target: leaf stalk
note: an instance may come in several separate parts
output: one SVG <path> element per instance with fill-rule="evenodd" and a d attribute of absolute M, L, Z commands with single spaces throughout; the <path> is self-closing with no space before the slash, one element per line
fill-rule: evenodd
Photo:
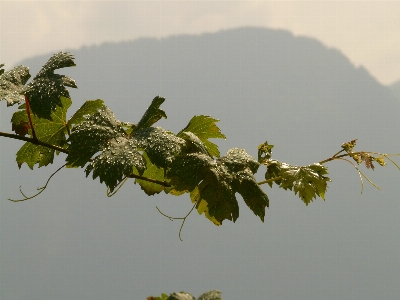
<path fill-rule="evenodd" d="M 28 97 L 25 93 L 24 97 L 25 97 L 26 108 L 27 114 L 31 129 L 33 138 L 34 141 L 38 141 L 33 124 L 31 116 L 31 113 L 30 106 Z"/>

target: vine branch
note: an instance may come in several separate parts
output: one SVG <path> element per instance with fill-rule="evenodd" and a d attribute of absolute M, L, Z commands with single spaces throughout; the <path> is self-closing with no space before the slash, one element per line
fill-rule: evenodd
<path fill-rule="evenodd" d="M 32 138 L 4 132 L 0 132 L 0 136 L 2 136 L 19 140 L 32 143 L 34 144 L 43 146 L 66 154 L 70 154 L 68 150 L 54 145 L 43 142 L 37 139 Z M 127 177 L 132 178 L 134 178 L 146 181 L 153 183 L 158 184 L 165 187 L 172 187 L 169 183 L 146 177 L 134 174 L 132 174 Z"/>
<path fill-rule="evenodd" d="M 267 180 L 259 182 L 256 184 L 260 185 L 271 182 L 276 181 L 282 179 L 282 177 L 280 176 L 272 178 L 271 178 Z"/>
<path fill-rule="evenodd" d="M 171 187 L 172 185 L 164 181 L 160 181 L 155 179 L 149 178 L 135 174 L 132 174 L 127 177 L 132 178 L 133 178 L 147 181 L 153 183 L 158 184 L 165 187 Z"/>
<path fill-rule="evenodd" d="M 69 154 L 69 151 L 67 149 L 61 148 L 61 147 L 46 143 L 34 138 L 24 137 L 26 136 L 21 136 L 16 134 L 12 134 L 3 132 L 0 132 L 0 136 L 2 136 L 15 139 L 24 141 L 29 142 L 34 144 L 43 146 L 61 152 L 68 154 Z"/>

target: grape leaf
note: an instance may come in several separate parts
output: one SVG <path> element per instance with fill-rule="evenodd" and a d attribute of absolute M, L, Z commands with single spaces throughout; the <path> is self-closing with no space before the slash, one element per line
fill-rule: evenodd
<path fill-rule="evenodd" d="M 202 142 L 197 136 L 190 132 L 183 132 L 182 134 L 181 132 L 181 137 L 185 140 L 186 144 L 185 145 L 182 149 L 182 154 L 187 154 L 192 153 L 203 154 L 208 155 L 212 160 L 212 156 L 209 153 L 205 146 Z M 170 187 L 165 189 L 166 193 L 173 194 L 171 195 L 179 196 L 189 191 L 187 190 L 182 189 L 178 190 L 173 186 Z"/>
<path fill-rule="evenodd" d="M 80 123 L 86 120 L 85 116 L 96 113 L 100 107 L 101 108 L 104 104 L 104 101 L 99 99 L 95 100 L 87 100 L 75 113 L 69 120 L 67 125 L 71 128 L 73 123 L 75 125 Z"/>
<path fill-rule="evenodd" d="M 381 157 L 373 157 L 374 160 L 378 162 L 379 165 L 384 166 L 386 165 L 386 163 L 383 156 L 379 156 Z"/>
<path fill-rule="evenodd" d="M 210 138 L 221 138 L 226 139 L 226 136 L 223 134 L 215 123 L 219 121 L 218 119 L 215 119 L 209 116 L 201 115 L 199 116 L 195 116 L 189 121 L 188 125 L 177 134 L 178 137 L 183 137 L 183 132 L 191 132 L 199 138 L 204 144 L 211 156 L 220 157 L 220 153 L 217 145 L 213 143 L 208 140 Z"/>
<path fill-rule="evenodd" d="M 24 96 L 23 93 L 26 81 L 32 76 L 29 73 L 29 68 L 21 65 L 16 67 L 9 71 L 5 72 L 4 73 L 4 69 L 1 69 L 5 64 L 0 64 L 0 100 L 7 100 L 7 106 L 11 106 L 24 100 Z"/>
<path fill-rule="evenodd" d="M 155 123 L 160 119 L 163 118 L 167 118 L 166 114 L 163 110 L 159 109 L 160 106 L 165 100 L 166 99 L 158 96 L 153 99 L 151 104 L 146 111 L 139 122 L 136 126 L 135 130 L 138 130 L 149 127 Z"/>
<path fill-rule="evenodd" d="M 138 131 L 135 131 L 131 137 L 137 140 L 138 147 L 144 150 L 147 154 L 152 163 L 158 167 L 167 168 L 172 162 L 175 156 L 179 154 L 181 150 L 181 147 L 185 146 L 185 141 L 172 133 L 160 127 L 149 127 Z"/>
<path fill-rule="evenodd" d="M 280 162 L 276 160 L 271 160 L 267 162 L 267 171 L 265 175 L 266 180 L 277 178 L 281 178 L 267 183 L 272 187 L 274 181 L 280 188 L 293 190 L 307 206 L 317 195 L 324 200 L 327 187 L 327 182 L 332 181 L 324 175 L 328 174 L 326 167 L 318 163 L 306 166 L 295 166 Z"/>
<path fill-rule="evenodd" d="M 80 123 L 73 128 L 71 132 L 71 135 L 68 140 L 71 144 L 69 148 L 69 153 L 66 159 L 68 167 L 83 167 L 94 154 L 106 148 L 108 141 L 114 138 L 122 137 L 126 136 L 125 132 L 111 110 L 108 107 L 104 106 L 99 109 L 97 113 L 88 116 L 86 120 Z"/>
<path fill-rule="evenodd" d="M 147 297 L 147 300 L 168 300 L 168 295 L 163 293 L 162 292 L 161 297 L 157 297 L 151 296 Z"/>
<path fill-rule="evenodd" d="M 123 128 L 124 124 L 117 120 L 111 110 L 104 106 L 97 111 L 97 113 L 87 116 L 85 120 L 80 123 L 73 128 L 69 139 L 70 145 L 67 159 L 68 167 L 83 167 L 97 152 L 101 151 L 103 153 L 92 159 L 86 170 L 86 175 L 93 171 L 93 179 L 99 177 L 101 182 L 105 182 L 112 192 L 118 183 L 124 176 L 128 176 L 133 173 L 142 175 L 146 169 L 146 159 L 141 155 L 144 150 L 148 159 L 158 168 L 165 168 L 171 163 L 176 154 L 180 152 L 181 147 L 185 145 L 185 142 L 168 131 L 158 127 L 148 127 L 128 135 Z M 148 171 L 148 173 L 155 172 L 155 168 Z M 151 192 L 148 188 L 146 192 Z"/>
<path fill-rule="evenodd" d="M 137 141 L 131 138 L 127 135 L 122 127 L 121 122 L 116 119 L 112 111 L 108 107 L 104 106 L 99 109 L 97 113 L 89 115 L 85 120 L 74 127 L 68 140 L 71 144 L 69 148 L 69 153 L 66 159 L 69 167 L 83 167 L 97 152 L 102 151 L 99 155 L 92 159 L 85 170 L 87 177 L 93 170 L 93 179 L 99 177 L 101 182 L 105 182 L 111 193 L 124 176 L 128 176 L 133 173 L 139 174 L 143 174 L 146 167 L 146 162 L 137 148 Z"/>
<path fill-rule="evenodd" d="M 340 146 L 348 153 L 354 152 L 353 151 L 357 141 L 357 139 L 355 139 L 349 142 L 344 143 Z"/>
<path fill-rule="evenodd" d="M 172 165 L 168 175 L 171 179 L 170 183 L 174 186 L 177 191 L 182 191 L 191 192 L 197 187 L 198 192 L 195 199 L 198 207 L 203 199 L 207 204 L 207 211 L 209 216 L 214 217 L 219 225 L 225 219 L 236 221 L 239 215 L 239 209 L 237 201 L 235 197 L 235 193 L 231 186 L 233 181 L 233 177 L 229 172 L 228 168 L 218 161 L 214 160 L 205 154 L 197 153 L 191 153 L 176 158 Z"/>
<path fill-rule="evenodd" d="M 187 153 L 193 153 L 197 152 L 209 155 L 211 157 L 212 157 L 202 141 L 194 134 L 191 132 L 181 132 L 180 137 L 184 139 L 186 143 L 184 151 Z"/>
<path fill-rule="evenodd" d="M 87 167 L 85 171 L 87 177 L 93 170 L 93 179 L 100 178 L 100 183 L 104 182 L 112 193 L 114 189 L 123 178 L 133 173 L 142 175 L 146 167 L 146 162 L 142 156 L 138 151 L 134 140 L 121 136 L 108 140 L 102 153 L 94 158 Z"/>
<path fill-rule="evenodd" d="M 24 136 L 28 134 L 29 133 L 30 125 L 28 121 L 24 121 L 20 120 L 19 123 L 20 124 L 12 124 L 12 131 L 15 131 L 16 134 L 22 136 Z"/>
<path fill-rule="evenodd" d="M 164 173 L 164 169 L 156 166 L 152 163 L 145 152 L 142 154 L 146 162 L 146 169 L 142 175 L 143 176 L 147 178 L 149 178 L 160 181 L 164 181 L 165 180 Z M 150 196 L 162 192 L 165 188 L 164 186 L 159 184 L 139 179 L 135 179 L 135 183 L 138 183 L 141 187 L 141 188 L 146 194 Z"/>
<path fill-rule="evenodd" d="M 65 86 L 77 88 L 76 83 L 72 78 L 64 75 L 54 74 L 54 70 L 61 68 L 75 66 L 73 55 L 67 52 L 60 52 L 53 55 L 29 84 L 25 87 L 24 92 L 27 94 L 32 112 L 34 114 L 40 118 L 44 118 L 51 119 L 51 112 L 55 110 L 57 106 L 62 106 L 60 99 L 60 95 L 69 98 L 69 93 Z"/>
<path fill-rule="evenodd" d="M 202 199 L 198 187 L 197 187 L 192 191 L 190 193 L 190 197 L 192 201 L 192 203 L 197 203 L 196 208 L 198 212 L 200 215 L 204 213 L 205 217 L 218 226 L 222 225 L 222 222 L 219 222 L 215 217 L 210 215 L 209 213 L 208 204 L 206 200 Z"/>
<path fill-rule="evenodd" d="M 36 136 L 39 140 L 46 143 L 64 148 L 67 148 L 66 137 L 67 130 L 66 127 L 66 115 L 67 109 L 71 106 L 72 102 L 71 99 L 65 97 L 61 97 L 60 102 L 62 103 L 62 107 L 57 107 L 56 110 L 51 112 L 51 121 L 47 119 L 41 119 L 34 115 L 31 115 L 35 130 Z M 17 153 L 16 158 L 19 168 L 23 163 L 27 163 L 32 170 L 35 164 L 39 164 L 39 167 L 45 166 L 51 163 L 53 163 L 55 150 L 50 148 L 38 145 L 28 142 L 26 142 Z M 14 113 L 11 120 L 13 128 L 19 128 L 24 124 L 28 124 L 28 117 L 25 104 L 20 106 L 21 110 Z M 32 134 L 29 124 L 25 127 L 32 138 Z"/>
<path fill-rule="evenodd" d="M 262 164 L 264 163 L 271 158 L 272 154 L 272 147 L 273 149 L 274 145 L 269 145 L 267 141 L 264 143 L 259 145 L 258 148 L 258 162 Z"/>
<path fill-rule="evenodd" d="M 259 186 L 253 174 L 257 172 L 260 164 L 256 160 L 246 153 L 243 149 L 234 148 L 229 150 L 225 156 L 221 158 L 222 163 L 227 166 L 231 173 L 235 171 L 234 182 L 236 191 L 242 196 L 246 204 L 254 213 L 257 216 L 264 222 L 265 211 L 265 207 L 269 207 L 269 200 L 267 196 Z"/>
<path fill-rule="evenodd" d="M 196 207 L 200 213 L 205 212 L 206 217 L 212 221 L 216 225 L 222 224 L 223 220 L 227 219 L 235 222 L 239 215 L 239 209 L 235 194 L 237 192 L 242 195 L 245 202 L 254 213 L 264 222 L 265 208 L 270 204 L 267 196 L 259 187 L 253 175 L 260 164 L 242 149 L 233 148 L 228 151 L 227 155 L 219 159 L 215 160 L 208 155 L 201 153 L 191 153 L 178 156 L 173 162 L 168 174 L 171 183 L 177 191 L 183 191 L 190 192 L 192 200 L 197 203 Z"/>
<path fill-rule="evenodd" d="M 270 159 L 264 162 L 267 166 L 267 170 L 265 174 L 265 179 L 268 180 L 276 178 L 280 178 L 281 170 L 281 165 L 285 163 L 280 163 L 279 161 Z M 278 180 L 270 181 L 269 180 L 268 184 L 272 189 L 272 187 L 274 183 L 278 185 L 279 186 L 280 185 L 282 181 L 281 179 L 276 179 Z"/>
<path fill-rule="evenodd" d="M 355 162 L 356 160 L 357 164 L 361 164 L 364 160 L 361 156 L 355 153 L 353 153 L 354 149 L 354 148 L 356 145 L 357 139 L 355 139 L 349 142 L 343 143 L 341 146 L 346 152 L 350 154 L 350 158 L 351 156 Z M 367 162 L 366 160 L 366 164 L 367 166 Z"/>

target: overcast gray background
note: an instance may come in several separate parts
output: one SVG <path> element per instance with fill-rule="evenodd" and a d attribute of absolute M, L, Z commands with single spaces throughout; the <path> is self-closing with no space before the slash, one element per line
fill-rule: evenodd
<path fill-rule="evenodd" d="M 2 138 L 1 143 L 1 299 L 144 299 L 148 296 L 185 290 L 197 296 L 210 289 L 220 289 L 224 299 L 396 299 L 400 293 L 399 220 L 398 185 L 400 174 L 392 165 L 365 172 L 383 189 L 379 191 L 367 184 L 362 195 L 357 173 L 349 163 L 333 162 L 328 165 L 332 180 L 325 201 L 318 199 L 307 207 L 291 192 L 264 187 L 271 200 L 264 224 L 247 208 L 239 196 L 240 216 L 236 223 L 225 221 L 220 228 L 195 213 L 188 219 L 183 229 L 183 243 L 178 240 L 179 222 L 171 222 L 156 211 L 156 205 L 169 215 L 183 216 L 191 207 L 188 196 L 174 197 L 164 195 L 149 197 L 130 181 L 112 198 L 105 197 L 105 187 L 96 180 L 85 179 L 83 170 L 61 170 L 42 195 L 24 203 L 10 203 L 7 198 L 19 198 L 18 185 L 29 195 L 64 161 L 61 154 L 53 167 L 31 171 L 25 166 L 19 171 L 13 157 L 22 143 Z M 336 48 L 330 48 L 315 39 L 295 36 L 289 31 L 247 27 L 205 34 L 180 36 L 175 35 L 160 39 L 150 38 L 73 49 L 64 47 L 76 54 L 77 67 L 59 70 L 77 80 L 79 89 L 71 92 L 74 103 L 70 115 L 87 99 L 103 98 L 121 121 L 137 122 L 154 96 L 161 95 L 168 98 L 162 107 L 169 117 L 159 124 L 177 133 L 194 114 L 209 114 L 222 120 L 218 124 L 229 139 L 218 143 L 223 153 L 232 147 L 244 148 L 255 157 L 257 145 L 266 140 L 275 145 L 273 157 L 294 164 L 309 164 L 335 154 L 342 143 L 358 137 L 361 150 L 377 150 L 387 153 L 399 152 L 399 102 L 388 88 L 377 81 L 366 68 L 357 66 Z M 55 51 L 44 50 L 42 55 L 23 61 L 34 75 Z M 1 104 L 1 129 L 11 132 L 9 120 L 14 109 Z M 259 180 L 264 171 L 260 167 Z"/>

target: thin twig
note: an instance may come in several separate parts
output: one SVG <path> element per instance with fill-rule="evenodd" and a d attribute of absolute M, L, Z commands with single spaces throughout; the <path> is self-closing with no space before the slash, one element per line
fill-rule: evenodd
<path fill-rule="evenodd" d="M 359 169 L 354 163 L 347 159 L 342 157 L 338 157 L 335 159 L 338 159 L 346 161 L 350 163 L 357 171 L 360 177 L 360 179 L 362 186 L 361 193 L 362 195 L 364 184 L 362 178 L 362 176 L 372 185 L 378 189 L 379 190 L 380 190 L 379 186 L 378 186 L 374 183 L 363 173 L 359 170 Z"/>
<path fill-rule="evenodd" d="M 400 166 L 393 161 L 389 156 L 391 154 L 383 154 L 384 158 L 385 157 L 390 161 L 400 170 Z M 397 156 L 400 154 L 393 154 L 390 156 Z"/>
<path fill-rule="evenodd" d="M 179 233 L 178 235 L 181 241 L 183 241 L 181 237 L 181 233 L 182 229 L 187 217 L 189 216 L 195 207 L 197 203 L 195 203 L 191 209 L 187 214 L 185 217 L 172 217 L 167 215 L 162 212 L 161 211 L 156 205 L 156 207 L 160 214 L 161 214 L 166 217 L 170 220 L 172 221 L 176 219 L 180 219 L 183 220 L 183 221 L 180 228 Z"/>
<path fill-rule="evenodd" d="M 67 165 L 65 164 L 64 164 L 53 173 L 51 175 L 48 179 L 45 185 L 45 186 L 36 189 L 40 191 L 39 192 L 32 196 L 28 197 L 23 193 L 20 185 L 20 190 L 21 194 L 26 198 L 18 200 L 9 199 L 7 200 L 14 202 L 19 202 L 28 200 L 33 198 L 37 196 L 43 192 L 46 189 L 49 182 L 52 177 L 59 171 Z"/>

